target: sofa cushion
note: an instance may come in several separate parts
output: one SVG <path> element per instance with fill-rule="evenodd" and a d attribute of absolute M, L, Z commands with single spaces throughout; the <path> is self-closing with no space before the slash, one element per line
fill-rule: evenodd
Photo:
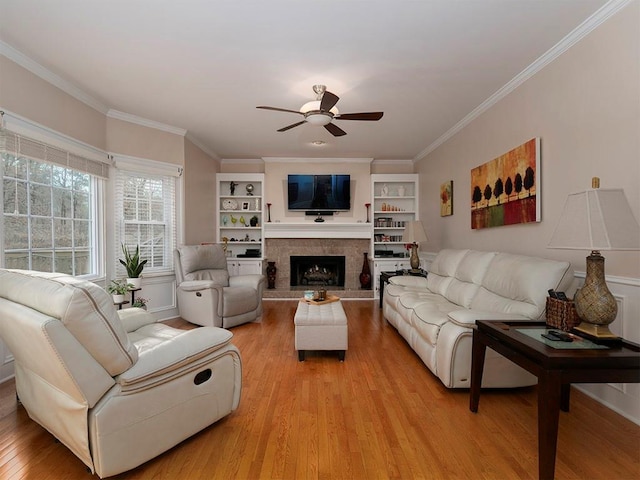
<path fill-rule="evenodd" d="M 434 273 L 441 276 L 448 277 L 454 277 L 457 268 L 463 258 L 470 250 L 464 250 L 442 249 L 437 255 L 430 266 L 429 274 Z"/>
<path fill-rule="evenodd" d="M 432 272 L 429 272 L 427 279 L 427 288 L 432 292 L 441 295 L 445 295 L 450 283 L 451 283 L 452 277 L 442 276 Z"/>
<path fill-rule="evenodd" d="M 476 320 L 528 320 L 528 318 L 517 314 L 512 313 L 508 314 L 506 313 L 488 312 L 469 309 L 461 309 L 459 310 L 454 310 L 448 313 L 449 320 L 450 320 L 455 324 L 464 327 L 475 328 Z"/>
<path fill-rule="evenodd" d="M 471 309 L 521 315 L 530 319 L 543 319 L 548 291 L 550 288 L 557 289 L 566 277 L 572 275 L 571 267 L 569 262 L 556 261 L 541 258 L 499 253 L 492 260 L 482 282 L 481 287 L 471 303 Z"/>
<path fill-rule="evenodd" d="M 218 285 L 224 286 L 228 286 L 229 282 L 229 274 L 227 270 L 218 269 L 214 270 L 210 269 L 211 270 L 200 270 L 194 271 L 189 273 L 184 276 L 185 281 L 193 281 L 210 280 L 214 282 Z"/>
<path fill-rule="evenodd" d="M 182 246 L 178 247 L 182 269 L 184 275 L 201 270 L 220 269 L 227 270 L 227 260 L 224 251 L 220 245 L 190 245 L 188 246 Z"/>
<path fill-rule="evenodd" d="M 456 279 L 461 281 L 480 285 L 484 277 L 491 262 L 497 253 L 495 252 L 483 252 L 470 250 L 464 257 L 459 264 L 454 275 Z"/>
<path fill-rule="evenodd" d="M 432 345 L 436 345 L 441 326 L 448 322 L 448 316 L 447 312 L 452 308 L 456 308 L 454 304 L 444 301 L 439 303 L 423 303 L 415 307 L 412 312 L 411 323 L 421 337 L 426 341 Z"/>
<path fill-rule="evenodd" d="M 444 294 L 447 299 L 456 304 L 464 307 L 469 308 L 491 261 L 497 255 L 493 252 L 482 252 L 470 250 L 461 260 L 451 281 Z"/>

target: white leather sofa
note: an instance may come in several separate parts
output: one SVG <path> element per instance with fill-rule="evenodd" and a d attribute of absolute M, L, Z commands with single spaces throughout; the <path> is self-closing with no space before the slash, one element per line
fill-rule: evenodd
<path fill-rule="evenodd" d="M 60 274 L 0 269 L 0 336 L 15 357 L 15 378 L 18 397 L 30 417 L 70 449 L 93 472 L 102 477 L 112 476 L 131 469 L 153 458 L 235 410 L 239 403 L 241 391 L 241 360 L 238 350 L 231 343 L 232 333 L 220 328 L 206 327 L 189 330 L 180 330 L 158 323 L 145 310 L 134 308 L 116 311 L 110 295 L 93 283 Z"/>
<path fill-rule="evenodd" d="M 449 388 L 468 388 L 470 384 L 472 335 L 476 319 L 544 319 L 547 294 L 550 288 L 560 291 L 568 291 L 574 279 L 571 263 L 503 253 L 447 249 L 439 252 L 430 266 L 427 278 L 408 276 L 393 276 L 384 291 L 383 304 L 383 315 L 390 324 L 395 327 L 430 370 Z M 482 386 L 492 388 L 518 387 L 536 384 L 535 377 L 491 349 L 487 349 Z"/>

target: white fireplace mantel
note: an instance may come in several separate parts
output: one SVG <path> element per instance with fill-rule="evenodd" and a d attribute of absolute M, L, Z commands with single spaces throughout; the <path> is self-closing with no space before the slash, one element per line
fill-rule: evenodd
<path fill-rule="evenodd" d="M 372 224 L 361 222 L 357 223 L 317 222 L 293 223 L 264 223 L 264 234 L 265 238 L 345 238 L 350 239 L 363 238 L 370 239 L 372 234 Z"/>

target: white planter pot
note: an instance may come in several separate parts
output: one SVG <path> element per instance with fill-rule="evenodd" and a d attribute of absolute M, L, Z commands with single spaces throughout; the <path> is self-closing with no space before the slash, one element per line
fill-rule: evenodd
<path fill-rule="evenodd" d="M 112 296 L 114 304 L 118 304 L 124 302 L 125 296 L 124 294 L 113 294 Z"/>
<path fill-rule="evenodd" d="M 138 289 L 141 288 L 142 280 L 141 276 L 137 278 L 127 278 L 127 282 L 130 284 L 134 285 L 134 289 Z"/>

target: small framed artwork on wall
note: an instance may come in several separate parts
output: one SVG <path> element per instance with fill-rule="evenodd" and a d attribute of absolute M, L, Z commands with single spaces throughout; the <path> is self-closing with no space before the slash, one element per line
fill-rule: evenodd
<path fill-rule="evenodd" d="M 441 217 L 453 215 L 453 180 L 448 181 L 443 183 L 440 187 L 440 213 Z"/>

